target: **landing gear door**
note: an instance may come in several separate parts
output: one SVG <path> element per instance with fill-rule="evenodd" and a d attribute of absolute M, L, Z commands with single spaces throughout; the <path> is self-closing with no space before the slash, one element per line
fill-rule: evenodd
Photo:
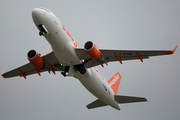
<path fill-rule="evenodd" d="M 68 72 L 67 76 L 73 76 L 76 71 L 76 70 L 73 65 L 71 65 Z"/>
<path fill-rule="evenodd" d="M 41 25 L 38 25 L 38 28 L 40 32 L 39 33 L 40 36 L 47 34 L 48 34 L 48 32 L 46 28 L 43 24 L 39 24 Z"/>

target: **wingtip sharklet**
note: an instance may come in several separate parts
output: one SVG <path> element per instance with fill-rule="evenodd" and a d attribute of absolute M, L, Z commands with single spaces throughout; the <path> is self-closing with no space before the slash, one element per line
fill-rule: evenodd
<path fill-rule="evenodd" d="M 178 46 L 178 45 L 171 51 L 165 51 L 165 52 L 167 55 L 174 54 Z"/>
<path fill-rule="evenodd" d="M 8 78 L 3 74 L 1 75 L 5 78 Z"/>
<path fill-rule="evenodd" d="M 5 74 L 6 72 L 7 74 L 7 70 L 1 75 L 5 78 L 7 78 Z"/>

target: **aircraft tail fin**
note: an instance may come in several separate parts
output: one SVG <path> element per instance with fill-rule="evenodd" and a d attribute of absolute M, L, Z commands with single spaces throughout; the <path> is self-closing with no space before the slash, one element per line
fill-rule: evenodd
<path fill-rule="evenodd" d="M 118 102 L 120 104 L 128 103 L 141 102 L 145 102 L 148 100 L 146 98 L 138 97 L 125 96 L 119 95 L 114 95 L 114 97 L 117 103 Z"/>
<path fill-rule="evenodd" d="M 111 87 L 115 94 L 116 95 L 118 90 L 121 78 L 121 76 L 119 72 L 118 72 L 115 74 L 107 81 L 108 83 Z"/>
<path fill-rule="evenodd" d="M 95 101 L 91 103 L 86 106 L 88 109 L 91 109 L 99 107 L 107 106 L 108 105 L 99 99 L 95 100 Z"/>

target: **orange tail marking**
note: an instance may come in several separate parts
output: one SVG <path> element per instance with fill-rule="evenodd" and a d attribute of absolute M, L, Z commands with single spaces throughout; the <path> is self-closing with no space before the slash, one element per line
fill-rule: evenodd
<path fill-rule="evenodd" d="M 115 94 L 116 95 L 118 90 L 121 78 L 122 77 L 118 71 L 114 76 L 113 76 L 107 81 L 108 83 L 111 87 Z"/>

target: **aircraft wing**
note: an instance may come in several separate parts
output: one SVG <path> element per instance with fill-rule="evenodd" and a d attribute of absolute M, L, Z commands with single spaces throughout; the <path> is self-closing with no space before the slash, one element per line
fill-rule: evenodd
<path fill-rule="evenodd" d="M 113 50 L 99 49 L 99 50 L 104 58 L 105 58 L 106 62 L 110 62 L 119 61 L 122 65 L 122 61 L 131 60 L 140 59 L 143 63 L 143 59 L 147 59 L 152 56 L 168 55 L 173 54 L 176 50 L 178 46 L 177 46 L 172 50 Z M 95 66 L 100 65 L 100 62 L 97 60 L 91 58 L 86 52 L 83 48 L 76 48 L 76 53 L 78 57 L 82 60 L 84 60 L 85 66 L 87 68 L 89 68 Z M 105 63 L 104 61 L 103 63 Z"/>
<path fill-rule="evenodd" d="M 7 71 L 1 75 L 5 78 L 7 78 L 19 76 L 22 77 L 22 76 L 26 78 L 27 75 L 35 74 L 38 73 L 34 67 L 31 63 L 28 63 L 24 65 L 13 70 L 7 72 Z M 59 64 L 59 63 L 53 52 L 50 53 L 42 57 L 44 62 L 44 66 L 41 68 L 37 68 L 39 72 L 39 73 L 47 71 L 50 71 L 48 72 L 52 71 L 52 67 L 54 70 L 55 71 L 60 71 L 62 70 L 54 66 L 54 64 Z"/>

